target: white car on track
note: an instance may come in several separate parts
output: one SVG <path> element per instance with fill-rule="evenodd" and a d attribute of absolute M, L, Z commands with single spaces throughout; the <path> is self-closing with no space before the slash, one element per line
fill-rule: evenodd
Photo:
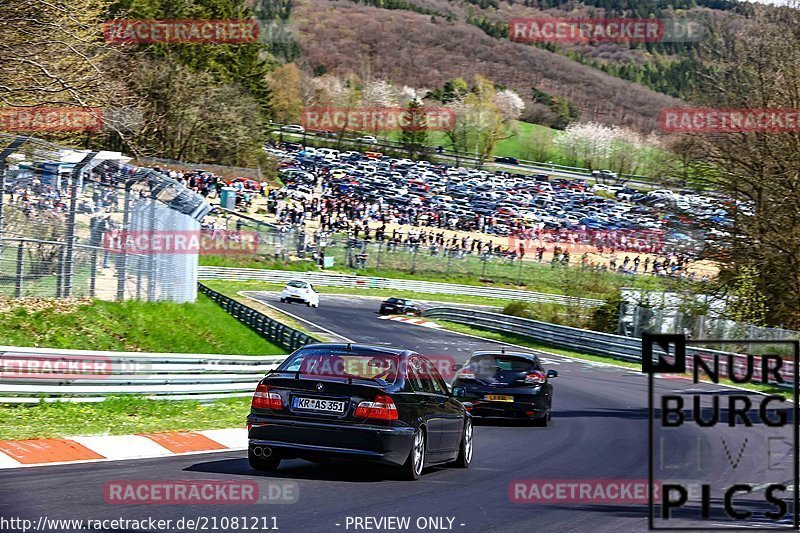
<path fill-rule="evenodd" d="M 280 293 L 280 301 L 285 302 L 298 301 L 304 303 L 310 307 L 319 307 L 319 294 L 311 283 L 300 280 L 293 280 L 288 282 L 284 289 Z"/>

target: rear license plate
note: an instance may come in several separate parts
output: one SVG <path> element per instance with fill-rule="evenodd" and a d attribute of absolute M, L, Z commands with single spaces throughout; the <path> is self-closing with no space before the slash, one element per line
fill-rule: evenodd
<path fill-rule="evenodd" d="M 513 402 L 513 396 L 503 395 L 496 395 L 490 394 L 485 396 L 485 400 L 489 401 L 508 402 Z"/>
<path fill-rule="evenodd" d="M 294 409 L 341 414 L 345 412 L 345 402 L 341 401 L 330 400 L 309 398 L 295 397 L 293 405 Z"/>

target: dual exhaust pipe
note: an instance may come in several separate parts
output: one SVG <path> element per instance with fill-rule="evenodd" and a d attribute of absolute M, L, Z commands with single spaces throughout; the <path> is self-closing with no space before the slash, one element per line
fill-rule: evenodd
<path fill-rule="evenodd" d="M 270 457 L 273 453 L 272 449 L 268 447 L 264 446 L 254 446 L 252 450 L 253 455 L 257 457 L 262 457 L 266 458 Z"/>

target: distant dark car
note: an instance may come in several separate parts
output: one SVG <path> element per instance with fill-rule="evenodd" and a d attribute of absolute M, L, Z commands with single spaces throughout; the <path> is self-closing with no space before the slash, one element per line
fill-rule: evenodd
<path fill-rule="evenodd" d="M 538 357 L 534 354 L 498 350 L 473 352 L 465 366 L 457 365 L 453 369 L 458 371 L 450 387 L 454 395 L 464 402 L 472 404 L 471 413 L 474 417 L 523 419 L 531 421 L 541 426 L 547 426 L 551 417 L 552 409 L 553 387 L 549 380 L 558 376 L 557 372 L 553 370 L 545 371 Z"/>
<path fill-rule="evenodd" d="M 379 314 L 398 314 L 420 316 L 423 310 L 419 303 L 410 300 L 391 297 L 381 303 Z"/>
<path fill-rule="evenodd" d="M 507 164 L 518 165 L 519 164 L 519 160 L 515 158 L 506 156 L 502 156 L 500 157 L 495 157 L 494 161 L 498 163 L 503 163 Z"/>
<path fill-rule="evenodd" d="M 406 479 L 417 480 L 425 466 L 447 463 L 464 468 L 470 466 L 473 450 L 473 430 L 471 418 L 464 405 L 449 394 L 447 386 L 433 363 L 415 352 L 378 346 L 342 344 L 312 344 L 295 351 L 276 369 L 269 372 L 258 385 L 247 421 L 249 442 L 248 455 L 250 465 L 256 470 L 275 471 L 282 459 L 299 458 L 315 461 L 338 460 L 370 461 L 398 467 Z"/>

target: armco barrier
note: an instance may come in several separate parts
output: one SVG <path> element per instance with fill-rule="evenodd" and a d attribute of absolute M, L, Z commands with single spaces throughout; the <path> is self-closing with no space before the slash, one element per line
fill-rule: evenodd
<path fill-rule="evenodd" d="M 154 399 L 178 400 L 183 399 L 205 400 L 251 395 L 260 379 L 284 360 L 286 355 L 268 356 L 245 356 L 206 354 L 181 354 L 69 350 L 2 346 L 0 350 L 0 403 L 35 403 L 42 401 L 96 402 L 114 396 L 134 394 Z"/>
<path fill-rule="evenodd" d="M 293 351 L 307 344 L 319 342 L 319 340 L 275 320 L 253 309 L 207 287 L 201 283 L 198 283 L 198 290 L 205 294 L 224 309 L 228 313 L 271 342 L 289 351 Z"/>
<path fill-rule="evenodd" d="M 638 338 L 621 336 L 548 323 L 508 315 L 467 309 L 444 307 L 434 307 L 424 311 L 422 316 L 469 325 L 476 328 L 522 336 L 538 342 L 587 354 L 605 356 L 636 363 L 641 362 L 642 340 Z M 712 350 L 693 348 L 687 348 L 687 355 L 698 354 L 708 362 L 715 353 L 720 356 L 719 360 L 720 374 L 726 374 L 727 357 L 732 355 L 738 375 L 743 375 L 747 356 Z M 792 364 L 783 364 L 781 375 L 788 384 L 794 380 Z M 760 379 L 760 364 L 756 355 L 754 379 Z M 688 369 L 692 370 L 692 357 L 687 357 Z"/>
<path fill-rule="evenodd" d="M 393 290 L 403 290 L 435 294 L 456 294 L 501 299 L 565 305 L 586 308 L 593 308 L 605 304 L 602 300 L 582 298 L 546 293 L 542 293 L 519 290 L 416 280 L 359 276 L 318 272 L 294 272 L 290 271 L 242 268 L 199 266 L 198 280 L 221 280 L 236 281 L 255 280 L 273 283 L 285 283 L 293 279 L 302 279 L 320 286 L 330 286 L 352 288 L 369 288 Z"/>

